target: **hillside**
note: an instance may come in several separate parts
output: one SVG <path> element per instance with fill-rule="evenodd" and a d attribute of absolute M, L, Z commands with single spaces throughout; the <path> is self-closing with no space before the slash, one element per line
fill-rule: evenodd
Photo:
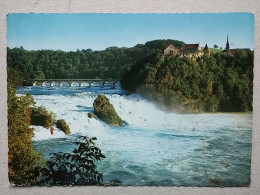
<path fill-rule="evenodd" d="M 221 52 L 216 53 L 210 56 L 203 56 L 194 60 L 184 57 L 175 56 L 162 58 L 160 53 L 152 55 L 136 63 L 122 78 L 121 84 L 123 88 L 133 93 L 139 93 L 155 103 L 163 109 L 175 112 L 190 112 L 194 113 L 201 112 L 217 112 L 252 111 L 253 79 L 253 53 L 248 54 L 241 50 L 236 52 L 235 56 Z"/>

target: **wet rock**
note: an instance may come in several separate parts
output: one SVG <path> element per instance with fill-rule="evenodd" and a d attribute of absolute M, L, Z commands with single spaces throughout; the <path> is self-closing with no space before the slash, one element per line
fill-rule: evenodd
<path fill-rule="evenodd" d="M 54 129 L 55 128 L 51 127 L 50 130 L 51 135 L 53 135 Z"/>
<path fill-rule="evenodd" d="M 115 110 L 113 106 L 109 101 L 109 100 L 105 95 L 101 94 L 99 94 L 97 98 L 95 100 L 93 104 L 94 110 L 94 114 L 100 119 L 109 125 L 114 126 L 120 126 L 124 125 L 123 121 L 122 120 L 118 115 Z"/>
<path fill-rule="evenodd" d="M 95 118 L 96 120 L 96 116 L 92 113 L 89 112 L 88 115 L 89 118 Z"/>

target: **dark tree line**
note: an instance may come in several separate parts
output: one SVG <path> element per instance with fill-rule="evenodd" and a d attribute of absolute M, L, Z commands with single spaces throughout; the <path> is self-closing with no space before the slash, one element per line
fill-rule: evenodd
<path fill-rule="evenodd" d="M 125 48 L 111 47 L 101 51 L 92 51 L 91 49 L 83 50 L 78 50 L 75 52 L 67 52 L 59 50 L 55 51 L 49 50 L 29 51 L 22 48 L 12 48 L 14 49 L 7 48 L 7 64 L 9 69 L 12 70 L 17 71 L 20 75 L 21 80 L 36 79 L 50 79 L 55 78 L 55 79 L 78 78 L 78 79 L 85 78 L 120 78 L 124 71 L 129 70 L 133 64 L 143 58 L 156 52 L 161 51 L 170 44 L 174 44 L 176 47 L 180 47 L 184 45 L 184 42 L 172 40 L 156 40 L 156 41 L 147 42 L 145 45 L 139 44 L 131 48 Z"/>
<path fill-rule="evenodd" d="M 205 55 L 195 60 L 180 56 L 168 57 L 163 58 L 160 53 L 154 54 L 145 58 L 138 62 L 122 77 L 121 84 L 123 88 L 135 92 L 141 93 L 147 98 L 155 102 L 165 109 L 177 112 L 198 112 L 237 111 L 252 111 L 253 87 L 253 52 L 247 54 L 244 50 L 239 50 L 233 55 L 221 52 L 210 55 L 212 56 Z"/>

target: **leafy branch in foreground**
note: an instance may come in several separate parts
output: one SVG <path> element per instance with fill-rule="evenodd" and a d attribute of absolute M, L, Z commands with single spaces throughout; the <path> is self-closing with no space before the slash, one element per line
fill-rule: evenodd
<path fill-rule="evenodd" d="M 95 137 L 89 138 L 85 136 L 79 137 L 80 141 L 74 143 L 79 147 L 71 153 L 51 153 L 51 160 L 47 161 L 46 166 L 43 171 L 42 179 L 40 183 L 43 185 L 67 185 L 65 186 L 72 185 L 100 185 L 103 180 L 103 175 L 96 170 L 95 161 L 101 161 L 102 158 L 106 158 L 101 152 L 101 150 L 97 147 L 96 147 L 94 142 L 96 139 Z"/>

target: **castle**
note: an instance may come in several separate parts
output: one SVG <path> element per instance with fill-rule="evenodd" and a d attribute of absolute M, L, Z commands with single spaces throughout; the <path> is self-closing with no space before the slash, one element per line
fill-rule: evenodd
<path fill-rule="evenodd" d="M 181 48 L 176 48 L 174 45 L 170 44 L 163 52 L 163 56 L 174 56 L 178 54 L 179 55 L 183 57 L 183 56 L 191 58 L 194 57 L 199 57 L 205 54 L 211 55 L 210 54 L 210 50 L 206 44 L 203 50 L 202 49 L 200 45 L 201 44 L 185 44 L 185 46 Z"/>
<path fill-rule="evenodd" d="M 202 49 L 200 46 L 200 44 L 185 44 L 185 46 L 181 48 L 177 48 L 173 45 L 171 44 L 166 48 L 165 48 L 162 55 L 165 56 L 174 56 L 178 54 L 179 56 L 184 57 L 195 58 L 200 57 L 205 54 L 210 55 L 210 50 L 206 44 L 203 50 Z M 228 38 L 228 35 L 227 37 L 227 41 L 225 50 L 222 51 L 233 55 L 235 55 L 236 51 L 239 50 L 243 50 L 247 53 L 251 52 L 252 51 L 248 48 L 232 49 L 230 49 Z"/>

